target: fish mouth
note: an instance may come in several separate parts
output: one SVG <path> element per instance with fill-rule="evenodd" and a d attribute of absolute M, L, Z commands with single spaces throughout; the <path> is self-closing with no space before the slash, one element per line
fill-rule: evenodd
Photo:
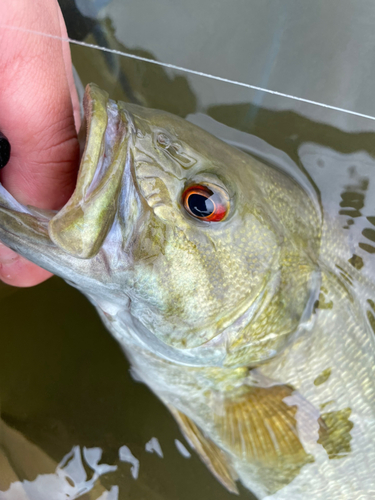
<path fill-rule="evenodd" d="M 58 212 L 20 205 L 0 183 L 0 240 L 20 254 L 56 274 L 60 274 L 54 262 L 69 260 L 72 267 L 75 259 L 90 259 L 98 253 L 113 223 L 116 214 L 123 176 L 130 145 L 129 137 L 132 132 L 132 121 L 127 111 L 109 98 L 108 94 L 94 84 L 89 84 L 86 88 L 83 104 L 85 115 L 81 131 L 86 138 L 75 190 L 67 204 Z"/>
<path fill-rule="evenodd" d="M 69 254 L 79 258 L 88 259 L 97 254 L 112 225 L 117 210 L 117 206 L 129 145 L 128 137 L 130 132 L 125 110 L 109 98 L 108 94 L 94 84 L 90 84 L 86 88 L 83 104 L 85 116 L 86 141 L 75 190 L 69 201 L 49 222 L 49 236 L 55 244 Z"/>

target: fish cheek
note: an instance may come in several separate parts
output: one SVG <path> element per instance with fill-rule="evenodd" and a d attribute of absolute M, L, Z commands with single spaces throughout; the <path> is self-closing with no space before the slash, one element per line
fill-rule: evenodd
<path fill-rule="evenodd" d="M 164 249 L 166 242 L 166 224 L 158 218 L 151 212 L 148 222 L 144 225 L 144 229 L 133 248 L 133 259 L 138 264 L 147 261 L 149 262 L 157 258 L 164 253 Z"/>
<path fill-rule="evenodd" d="M 135 293 L 143 304 L 134 304 L 134 311 L 141 322 L 161 340 L 168 345 L 178 348 L 185 348 L 200 345 L 214 335 L 210 329 L 202 328 L 210 314 L 215 309 L 215 299 L 210 286 L 202 255 L 208 250 L 200 247 L 197 243 L 200 235 L 196 235 L 194 242 L 188 236 L 192 237 L 191 231 L 181 229 L 171 224 L 165 224 L 155 216 L 152 216 L 134 251 L 135 266 L 136 270 Z"/>
<path fill-rule="evenodd" d="M 165 343 L 176 348 L 190 348 L 203 344 L 219 333 L 244 312 L 268 278 L 269 267 L 277 256 L 277 239 L 271 230 L 267 229 L 252 215 L 248 213 L 230 220 L 227 225 L 215 228 L 201 227 L 187 217 L 176 207 L 161 204 L 149 212 L 150 216 L 134 248 L 134 262 L 138 268 L 136 285 L 143 302 L 149 305 L 147 314 L 138 307 L 139 320 Z"/>

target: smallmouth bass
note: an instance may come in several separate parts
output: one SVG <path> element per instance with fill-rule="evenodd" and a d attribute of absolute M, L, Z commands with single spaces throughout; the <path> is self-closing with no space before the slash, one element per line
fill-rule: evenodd
<path fill-rule="evenodd" d="M 22 206 L 0 187 L 0 240 L 27 258 L 61 277 L 83 292 L 97 309 L 105 325 L 122 346 L 131 363 L 133 372 L 168 406 L 188 440 L 212 472 L 229 491 L 236 492 L 238 479 L 259 498 L 340 499 L 375 498 L 374 466 L 375 424 L 375 338 L 365 310 L 375 298 L 374 286 L 346 262 L 352 257 L 339 231 L 329 224 L 317 203 L 289 175 L 230 146 L 188 122 L 167 113 L 113 101 L 95 85 L 89 85 L 85 93 L 86 141 L 75 191 L 69 202 L 57 213 Z"/>

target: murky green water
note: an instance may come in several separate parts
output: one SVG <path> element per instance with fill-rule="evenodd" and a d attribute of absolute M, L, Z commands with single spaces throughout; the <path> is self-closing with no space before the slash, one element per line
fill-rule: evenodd
<path fill-rule="evenodd" d="M 187 445 L 172 417 L 157 398 L 143 385 L 132 380 L 127 362 L 120 348 L 104 328 L 93 308 L 82 295 L 58 278 L 54 278 L 31 290 L 16 290 L 0 284 L 1 343 L 0 358 L 0 397 L 2 418 L 7 425 L 19 431 L 57 464 L 76 446 L 103 449 L 102 464 L 117 465 L 117 470 L 104 473 L 99 480 L 105 489 L 119 485 L 119 499 L 233 499 L 211 475 L 194 453 L 187 459 L 176 449 L 175 438 Z M 110 93 L 111 97 L 166 110 L 190 119 L 244 149 L 262 155 L 265 147 L 257 137 L 286 154 L 277 156 L 278 163 L 289 157 L 312 182 L 326 210 L 338 217 L 351 239 L 362 242 L 361 251 L 353 259 L 353 265 L 372 275 L 375 261 L 375 198 L 371 196 L 375 181 L 375 145 L 374 122 L 274 96 L 264 96 L 251 90 L 84 47 L 72 45 L 73 62 L 84 85 L 92 80 Z M 272 1 L 263 6 L 255 1 L 250 12 L 243 1 L 234 12 L 223 3 L 213 16 L 209 15 L 211 3 L 195 4 L 160 2 L 142 9 L 134 2 L 113 1 L 97 12 L 93 2 L 77 2 L 80 12 L 72 1 L 61 0 L 72 37 L 149 58 L 154 58 L 241 81 L 250 81 L 290 93 L 375 115 L 375 105 L 366 82 L 344 74 L 348 64 L 341 61 L 341 40 L 329 43 L 329 50 L 322 52 L 303 36 L 303 27 L 291 21 L 306 18 L 296 5 L 292 8 L 280 3 L 277 11 L 269 14 Z M 42 456 L 35 456 L 32 466 L 18 464 L 16 453 L 11 462 L 19 480 L 35 480 L 37 475 L 52 472 Z M 326 36 L 330 15 L 334 20 L 335 3 L 314 6 L 315 23 Z M 303 38 L 306 51 L 316 68 L 315 73 L 304 59 L 293 60 L 286 47 L 295 47 L 298 33 Z M 126 444 L 139 462 L 139 478 L 134 480 L 130 464 L 119 460 L 119 449 Z M 145 445 L 153 436 L 158 439 L 164 456 L 147 452 Z M 356 40 L 368 24 L 355 18 Z M 248 15 L 248 37 L 230 36 L 232 32 L 244 33 Z M 93 471 L 86 465 L 83 483 L 92 477 Z M 240 485 L 241 498 L 255 498 Z M 8 477 L 1 477 L 1 490 L 9 487 Z M 246 53 L 245 44 L 255 41 L 259 44 Z M 163 23 L 153 21 L 157 12 L 163 12 Z M 341 74 L 346 84 L 339 86 L 333 84 Z M 83 4 L 93 9 L 90 18 Z M 352 90 L 358 82 L 363 92 Z M 201 9 L 201 19 L 198 23 L 195 14 Z M 317 35 L 313 42 L 324 45 Z M 326 12 L 320 19 L 318 14 L 320 8 Z M 340 23 L 347 23 L 347 11 Z M 294 39 L 287 29 L 293 27 Z M 325 88 L 322 82 L 324 76 L 328 82 Z M 353 54 L 353 65 L 359 64 Z M 221 124 L 214 124 L 207 115 Z"/>
<path fill-rule="evenodd" d="M 101 481 L 104 486 L 119 484 L 121 493 L 120 498 L 181 499 L 201 498 L 231 498 L 229 494 L 219 485 L 194 454 L 188 460 L 179 453 L 174 442 L 175 438 L 184 441 L 173 418 L 155 396 L 142 384 L 133 382 L 128 372 L 129 366 L 120 348 L 103 327 L 94 309 L 81 294 L 56 277 L 32 290 L 20 290 L 4 298 L 6 288 L 2 287 L 1 313 L 2 317 L 0 367 L 1 408 L 4 421 L 22 432 L 30 440 L 41 448 L 58 463 L 74 446 L 103 448 L 103 463 L 119 465 L 118 471 L 104 476 Z M 129 464 L 119 462 L 118 449 L 126 444 L 140 462 L 139 477 L 136 481 L 132 478 Z M 165 458 L 145 452 L 145 445 L 154 435 L 159 441 Z M 32 480 L 27 471 L 21 471 L 20 478 Z M 48 473 L 42 462 L 38 474 Z"/>

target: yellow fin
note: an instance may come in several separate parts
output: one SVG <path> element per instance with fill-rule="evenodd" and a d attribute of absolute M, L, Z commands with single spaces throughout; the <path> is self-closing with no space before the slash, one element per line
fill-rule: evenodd
<path fill-rule="evenodd" d="M 202 460 L 217 479 L 231 492 L 237 494 L 239 493 L 235 483 L 237 478 L 235 473 L 231 467 L 228 458 L 225 454 L 211 439 L 207 438 L 191 419 L 171 406 L 168 407 L 175 418 L 182 432 L 187 440 L 196 451 Z"/>
<path fill-rule="evenodd" d="M 216 433 L 219 437 L 221 447 L 235 456 L 235 459 L 250 465 L 258 478 L 267 488 L 271 493 L 291 482 L 305 464 L 313 462 L 315 458 L 306 452 L 298 436 L 297 423 L 295 416 L 298 408 L 296 405 L 289 405 L 283 400 L 287 397 L 292 395 L 294 389 L 285 385 L 275 385 L 268 387 L 247 387 L 245 393 L 221 400 L 217 412 L 214 413 Z"/>

